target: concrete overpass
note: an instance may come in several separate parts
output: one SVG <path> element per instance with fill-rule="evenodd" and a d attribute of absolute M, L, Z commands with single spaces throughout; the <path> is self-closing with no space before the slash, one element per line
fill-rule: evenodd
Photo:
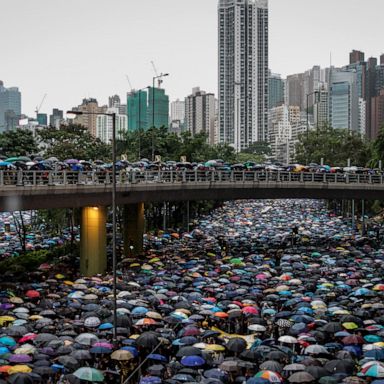
<path fill-rule="evenodd" d="M 194 171 L 150 171 L 146 172 L 134 171 L 120 171 L 117 176 L 117 204 L 125 206 L 125 246 L 132 245 L 137 253 L 142 252 L 142 239 L 144 227 L 144 203 L 160 201 L 174 201 L 295 198 L 380 200 L 384 198 L 384 184 L 383 175 L 310 173 L 235 171 Z M 100 273 L 106 266 L 105 246 L 106 242 L 106 207 L 111 204 L 111 196 L 112 186 L 110 173 L 101 172 L 15 171 L 0 171 L 0 211 L 7 211 L 71 207 L 82 208 L 81 237 L 82 272 L 86 274 Z"/>

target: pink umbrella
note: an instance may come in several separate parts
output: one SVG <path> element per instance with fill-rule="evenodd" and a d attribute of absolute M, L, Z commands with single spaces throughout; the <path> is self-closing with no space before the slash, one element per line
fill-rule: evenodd
<path fill-rule="evenodd" d="M 97 343 L 93 344 L 93 347 L 102 347 L 110 349 L 113 349 L 114 348 L 113 344 L 105 342 L 95 342 Z"/>

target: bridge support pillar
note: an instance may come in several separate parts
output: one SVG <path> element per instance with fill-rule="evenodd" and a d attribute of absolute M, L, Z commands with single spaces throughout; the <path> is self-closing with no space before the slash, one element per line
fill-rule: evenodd
<path fill-rule="evenodd" d="M 144 203 L 139 203 L 135 204 L 124 205 L 124 254 L 129 257 L 138 255 L 143 253 L 143 248 L 144 221 Z"/>
<path fill-rule="evenodd" d="M 81 211 L 80 255 L 80 270 L 82 275 L 89 276 L 104 273 L 107 267 L 106 240 L 106 207 L 98 206 L 93 207 L 83 207 Z"/>

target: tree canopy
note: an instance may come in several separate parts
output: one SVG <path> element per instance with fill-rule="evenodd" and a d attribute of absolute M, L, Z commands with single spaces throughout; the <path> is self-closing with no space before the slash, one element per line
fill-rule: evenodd
<path fill-rule="evenodd" d="M 54 127 L 48 127 L 39 131 L 38 132 L 38 137 L 44 147 L 43 152 L 43 156 L 48 157 L 53 156 L 63 160 L 71 158 L 89 160 L 100 159 L 106 161 L 111 160 L 111 150 L 110 146 L 104 143 L 99 139 L 92 136 L 86 128 L 80 125 L 72 124 L 67 125 L 63 125 L 58 129 Z"/>
<path fill-rule="evenodd" d="M 349 158 L 353 165 L 364 166 L 372 159 L 372 147 L 371 143 L 359 134 L 355 132 L 348 131 L 347 129 L 334 129 L 327 125 L 316 130 L 311 130 L 307 133 L 301 135 L 296 146 L 296 162 L 303 164 L 308 164 L 312 162 L 320 164 L 322 157 L 325 164 L 336 166 L 346 166 Z"/>
<path fill-rule="evenodd" d="M 31 131 L 24 129 L 18 129 L 2 132 L 0 135 L 0 150 L 1 154 L 7 157 L 24 156 L 28 156 L 34 154 L 38 151 L 38 146 L 35 140 Z"/>
<path fill-rule="evenodd" d="M 209 159 L 215 159 L 219 158 L 228 161 L 233 161 L 237 158 L 234 149 L 230 146 L 226 144 L 218 144 L 211 147 L 207 141 L 207 136 L 204 132 L 193 135 L 188 131 L 184 132 L 180 135 L 170 132 L 164 127 L 159 128 L 153 128 L 146 130 L 129 131 L 121 134 L 117 142 L 117 153 L 126 155 L 129 161 L 136 161 L 142 158 L 152 159 L 152 150 L 154 155 L 160 155 L 163 160 L 179 160 L 181 156 L 185 156 L 187 161 L 194 162 L 205 161 Z"/>

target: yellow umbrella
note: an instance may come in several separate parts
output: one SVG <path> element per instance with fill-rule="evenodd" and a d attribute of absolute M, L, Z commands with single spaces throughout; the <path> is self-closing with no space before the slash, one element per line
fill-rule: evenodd
<path fill-rule="evenodd" d="M 16 354 L 34 354 L 36 352 L 36 348 L 32 345 L 28 344 L 26 344 L 21 347 L 16 349 L 13 353 Z"/>
<path fill-rule="evenodd" d="M 29 316 L 29 319 L 32 320 L 39 320 L 43 318 L 43 316 L 37 315 L 33 315 Z"/>
<path fill-rule="evenodd" d="M 160 261 L 161 260 L 157 257 L 154 257 L 156 258 L 151 258 L 153 259 L 149 260 L 149 263 L 155 263 Z"/>
<path fill-rule="evenodd" d="M 348 330 L 352 330 L 358 328 L 358 325 L 356 323 L 352 322 L 344 322 L 346 323 L 342 323 L 342 326 L 346 329 Z"/>
<path fill-rule="evenodd" d="M 65 279 L 64 284 L 71 286 L 74 285 L 74 282 L 67 280 L 66 281 Z"/>
<path fill-rule="evenodd" d="M 140 267 L 140 264 L 138 263 L 133 263 L 129 266 L 132 267 Z"/>
<path fill-rule="evenodd" d="M 32 368 L 31 368 L 27 365 L 13 365 L 15 366 L 11 366 L 13 367 L 9 369 L 8 374 L 11 375 L 17 373 L 27 373 L 32 372 Z"/>
<path fill-rule="evenodd" d="M 221 352 L 225 351 L 225 347 L 221 345 L 217 344 L 208 344 L 205 349 L 209 351 L 220 352 Z"/>
<path fill-rule="evenodd" d="M 15 304 L 23 304 L 24 302 L 22 298 L 18 297 L 12 297 L 8 300 L 12 303 Z"/>
<path fill-rule="evenodd" d="M 58 279 L 63 279 L 66 277 L 62 274 L 57 274 L 54 276 Z"/>
<path fill-rule="evenodd" d="M 136 339 L 141 335 L 137 334 L 133 334 L 135 335 L 132 335 L 128 338 L 132 339 Z"/>
<path fill-rule="evenodd" d="M 0 316 L 0 325 L 2 325 L 7 322 L 12 322 L 17 318 L 10 316 Z"/>

